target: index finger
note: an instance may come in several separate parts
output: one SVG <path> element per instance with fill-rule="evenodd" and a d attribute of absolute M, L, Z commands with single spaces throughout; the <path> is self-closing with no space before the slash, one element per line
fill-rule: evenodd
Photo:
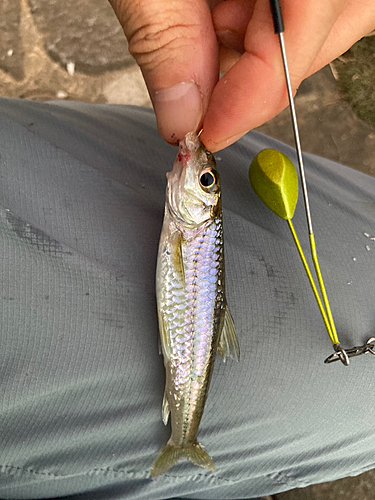
<path fill-rule="evenodd" d="M 203 124 L 202 141 L 208 149 L 214 152 L 234 142 L 249 130 L 262 124 L 280 112 L 288 103 L 284 76 L 278 38 L 274 33 L 270 8 L 267 0 L 258 0 L 246 33 L 245 42 L 245 52 L 238 61 L 217 84 L 213 92 Z M 290 71 L 292 88 L 296 89 L 307 73 L 336 20 L 344 8 L 347 0 L 306 0 L 297 2 L 291 1 L 282 3 L 285 29 L 284 36 Z"/>

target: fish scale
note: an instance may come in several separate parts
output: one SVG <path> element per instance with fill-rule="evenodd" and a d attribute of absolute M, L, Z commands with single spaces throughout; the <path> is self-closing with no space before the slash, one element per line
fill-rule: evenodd
<path fill-rule="evenodd" d="M 179 411 L 172 412 L 172 434 L 171 438 L 176 445 L 187 445 L 195 440 L 198 427 L 203 410 L 203 403 L 199 388 L 207 384 L 204 380 L 193 388 L 192 381 L 199 377 L 209 377 L 212 368 L 209 364 L 217 339 L 213 333 L 219 318 L 218 316 L 223 298 L 216 302 L 216 292 L 220 286 L 211 283 L 211 274 L 212 266 L 219 260 L 220 254 L 218 253 L 217 260 L 212 258 L 213 252 L 220 250 L 217 246 L 218 234 L 221 241 L 222 227 L 220 219 L 216 219 L 205 229 L 203 238 L 198 238 L 185 240 L 182 245 L 182 254 L 184 266 L 184 276 L 173 270 L 173 259 L 170 252 L 166 251 L 164 257 L 165 274 L 173 278 L 168 281 L 167 295 L 172 295 L 173 306 L 163 309 L 171 334 L 171 347 L 173 355 L 171 362 L 171 376 L 173 383 L 169 394 L 174 400 L 179 402 Z M 180 289 L 181 284 L 185 290 L 185 294 L 181 296 Z M 221 272 L 215 267 L 215 272 Z M 175 406 L 172 400 L 171 407 Z M 184 278 L 184 284 L 180 279 Z M 178 313 L 174 314 L 177 309 Z"/>

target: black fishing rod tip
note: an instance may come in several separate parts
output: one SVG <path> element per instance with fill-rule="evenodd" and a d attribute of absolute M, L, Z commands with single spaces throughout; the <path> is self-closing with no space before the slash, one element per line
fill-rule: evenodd
<path fill-rule="evenodd" d="M 284 32 L 284 27 L 280 5 L 279 0 L 270 0 L 270 5 L 272 14 L 275 33 L 278 34 Z"/>

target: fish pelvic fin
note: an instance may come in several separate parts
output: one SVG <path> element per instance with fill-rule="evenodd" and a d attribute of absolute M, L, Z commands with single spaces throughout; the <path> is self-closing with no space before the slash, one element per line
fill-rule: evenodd
<path fill-rule="evenodd" d="M 162 406 L 162 418 L 164 425 L 167 425 L 169 417 L 170 411 L 170 409 L 167 397 L 167 390 L 165 389 Z"/>
<path fill-rule="evenodd" d="M 222 321 L 222 328 L 218 345 L 218 349 L 222 356 L 225 363 L 227 356 L 233 359 L 238 362 L 240 358 L 240 352 L 238 340 L 235 332 L 235 328 L 233 320 L 227 304 L 225 304 Z"/>
<path fill-rule="evenodd" d="M 185 458 L 190 461 L 195 465 L 215 472 L 215 466 L 213 461 L 210 456 L 206 453 L 198 442 L 196 442 L 186 447 L 178 447 L 169 441 L 166 447 L 162 451 L 152 466 L 150 473 L 153 478 L 166 472 L 172 467 Z"/>

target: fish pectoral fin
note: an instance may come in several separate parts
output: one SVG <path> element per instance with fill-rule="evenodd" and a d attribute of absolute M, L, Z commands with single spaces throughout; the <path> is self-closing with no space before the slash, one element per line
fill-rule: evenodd
<path fill-rule="evenodd" d="M 165 389 L 162 406 L 162 418 L 164 425 L 167 425 L 170 412 L 170 409 L 167 397 L 167 389 Z"/>
<path fill-rule="evenodd" d="M 224 363 L 226 361 L 226 357 L 229 357 L 239 362 L 240 356 L 240 352 L 239 345 L 232 316 L 226 303 L 223 312 L 222 326 L 219 343 L 218 345 L 218 349 L 223 358 Z"/>
<path fill-rule="evenodd" d="M 155 477 L 166 472 L 180 461 L 184 459 L 190 460 L 193 464 L 203 468 L 211 470 L 213 473 L 215 470 L 215 466 L 213 461 L 209 455 L 205 452 L 198 442 L 196 442 L 186 447 L 177 447 L 169 441 L 166 446 L 162 451 L 157 459 L 154 463 L 151 469 L 151 476 Z"/>
<path fill-rule="evenodd" d="M 185 285 L 185 272 L 183 258 L 183 251 L 182 247 L 183 243 L 183 238 L 182 234 L 177 230 L 173 237 L 171 240 L 173 268 L 178 276 L 180 281 Z"/>

